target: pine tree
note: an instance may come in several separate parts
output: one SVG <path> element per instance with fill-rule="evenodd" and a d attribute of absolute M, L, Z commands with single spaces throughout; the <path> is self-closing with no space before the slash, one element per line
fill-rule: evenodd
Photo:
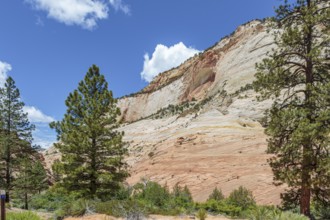
<path fill-rule="evenodd" d="M 113 97 L 112 92 L 108 90 L 108 84 L 103 75 L 101 75 L 97 66 L 93 65 L 87 73 L 83 81 L 80 82 L 77 90 L 70 94 L 66 101 L 67 111 L 62 122 L 51 123 L 51 127 L 56 129 L 60 143 L 54 145 L 61 152 L 62 156 L 61 161 L 56 163 L 56 169 L 61 175 L 61 183 L 66 190 L 76 192 L 81 196 L 87 198 L 99 198 L 113 194 L 128 175 L 126 163 L 122 160 L 127 153 L 127 151 L 122 140 L 123 133 L 116 130 L 119 125 L 117 121 L 120 112 L 116 105 L 116 101 Z"/>
<path fill-rule="evenodd" d="M 17 198 L 24 202 L 24 209 L 28 209 L 28 204 L 30 200 L 32 195 L 39 193 L 43 190 L 48 189 L 48 179 L 46 171 L 44 167 L 39 160 L 38 155 L 34 158 L 29 158 L 25 157 L 20 161 L 21 169 L 15 180 L 13 184 L 15 186 L 14 189 Z"/>
<path fill-rule="evenodd" d="M 221 190 L 220 190 L 216 187 L 209 196 L 208 200 L 213 200 L 220 201 L 224 199 L 225 198 Z"/>
<path fill-rule="evenodd" d="M 0 161 L 2 169 L 0 175 L 6 191 L 6 202 L 10 201 L 10 192 L 13 187 L 12 181 L 13 182 L 15 178 L 14 172 L 19 172 L 20 167 L 19 160 L 25 156 L 33 153 L 34 151 L 31 146 L 32 138 L 32 131 L 35 127 L 28 120 L 27 113 L 23 112 L 24 103 L 20 99 L 20 93 L 18 89 L 15 85 L 15 81 L 10 77 L 8 77 L 4 86 L 0 91 L 0 105 L 1 131 L 1 154 Z"/>
<path fill-rule="evenodd" d="M 290 200 L 299 204 L 301 213 L 310 217 L 310 208 L 311 198 L 330 205 L 330 157 L 329 152 L 330 134 L 330 58 L 329 54 L 330 50 L 330 11 L 329 0 L 298 0 L 293 4 L 289 4 L 287 0 L 276 10 L 277 16 L 273 19 L 271 33 L 275 34 L 275 42 L 278 48 L 273 50 L 271 56 L 257 65 L 256 81 L 254 83 L 255 90 L 261 94 L 260 99 L 274 98 L 274 102 L 268 114 L 269 123 L 265 133 L 269 135 L 268 144 L 268 151 L 272 156 L 269 162 L 274 174 L 275 184 L 287 184 L 289 190 L 281 196 L 286 201 Z"/>

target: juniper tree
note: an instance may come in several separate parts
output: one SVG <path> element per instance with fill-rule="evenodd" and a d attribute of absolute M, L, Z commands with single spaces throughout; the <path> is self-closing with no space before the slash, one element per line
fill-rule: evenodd
<path fill-rule="evenodd" d="M 119 125 L 116 118 L 121 114 L 119 108 L 117 108 L 116 101 L 113 97 L 112 92 L 108 90 L 108 84 L 103 75 L 101 75 L 97 66 L 93 65 L 87 73 L 83 81 L 79 83 L 78 89 L 74 90 L 68 97 L 65 103 L 67 107 L 67 111 L 62 122 L 51 123 L 51 127 L 57 129 L 59 142 L 55 146 L 62 153 L 62 159 L 55 164 L 57 172 L 61 175 L 61 185 L 68 190 L 76 192 L 81 196 L 87 198 L 102 198 L 103 195 L 110 195 L 118 189 L 120 184 L 128 175 L 126 168 L 126 164 L 123 160 L 127 150 L 122 140 L 123 134 L 116 130 Z"/>
<path fill-rule="evenodd" d="M 19 89 L 16 87 L 15 82 L 11 77 L 7 77 L 4 87 L 0 89 L 0 106 L 1 134 L 1 151 L 0 160 L 2 171 L 1 169 L 0 175 L 6 191 L 6 201 L 10 202 L 10 192 L 13 187 L 12 183 L 15 178 L 15 173 L 19 172 L 20 168 L 20 159 L 27 155 L 35 153 L 31 146 L 32 138 L 32 132 L 34 128 L 34 125 L 30 124 L 27 115 L 23 110 L 24 104 L 21 100 Z"/>
<path fill-rule="evenodd" d="M 286 201 L 290 200 L 299 204 L 301 213 L 310 217 L 310 208 L 311 198 L 329 205 L 330 199 L 330 159 L 329 155 L 330 133 L 330 60 L 329 52 L 330 46 L 329 33 L 330 13 L 328 0 L 298 0 L 293 4 L 289 4 L 287 0 L 276 11 L 276 17 L 272 20 L 271 31 L 275 36 L 276 49 L 272 51 L 270 56 L 257 65 L 256 81 L 254 83 L 255 90 L 261 94 L 260 99 L 274 98 L 274 102 L 268 114 L 269 123 L 265 133 L 269 136 L 268 143 L 268 153 L 273 154 L 269 161 L 274 174 L 275 184 L 287 184 L 289 190 L 281 196 Z"/>

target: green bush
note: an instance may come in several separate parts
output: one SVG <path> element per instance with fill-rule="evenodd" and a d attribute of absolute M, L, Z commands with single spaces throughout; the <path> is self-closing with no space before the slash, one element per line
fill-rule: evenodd
<path fill-rule="evenodd" d="M 256 207 L 255 209 L 251 210 L 249 214 L 248 215 L 249 219 L 252 220 L 267 220 L 271 218 L 273 216 L 272 211 L 265 207 Z"/>
<path fill-rule="evenodd" d="M 260 207 L 256 207 L 252 210 L 250 212 L 248 216 L 249 220 L 308 220 L 308 218 L 304 216 L 295 213 L 289 212 L 284 212 L 280 210 L 273 207 L 259 206 Z"/>
<path fill-rule="evenodd" d="M 32 197 L 30 204 L 31 209 L 41 210 L 40 209 L 49 211 L 53 211 L 61 209 L 64 205 L 70 204 L 77 200 L 77 196 L 69 193 L 65 191 L 61 188 L 53 187 L 46 191 L 41 194 L 36 195 Z"/>
<path fill-rule="evenodd" d="M 36 214 L 32 212 L 21 212 L 17 213 L 13 212 L 8 212 L 6 216 L 6 220 L 41 220 L 41 218 Z"/>
<path fill-rule="evenodd" d="M 205 220 L 207 216 L 207 213 L 205 209 L 199 209 L 197 213 L 196 212 L 196 217 L 201 220 Z"/>
<path fill-rule="evenodd" d="M 216 214 L 222 214 L 227 215 L 232 217 L 236 217 L 241 216 L 242 210 L 242 208 L 231 204 L 226 200 L 219 201 L 212 199 L 204 203 L 198 204 L 197 203 L 196 208 L 204 209 L 208 211 L 209 212 Z"/>
<path fill-rule="evenodd" d="M 145 185 L 141 183 L 142 184 L 137 184 L 134 188 L 136 191 L 134 198 L 138 200 L 142 200 L 149 204 L 150 204 L 157 207 L 166 207 L 170 199 L 170 194 L 167 188 L 162 186 L 155 182 L 150 181 L 145 184 Z"/>
<path fill-rule="evenodd" d="M 135 200 L 112 200 L 112 201 L 96 203 L 95 208 L 95 210 L 97 213 L 109 215 L 117 217 L 141 216 L 145 216 L 147 215 L 147 211 L 145 205 L 139 201 Z"/>
<path fill-rule="evenodd" d="M 178 207 L 181 207 L 189 211 L 194 208 L 194 204 L 189 188 L 186 186 L 183 188 L 176 184 L 173 189 L 172 196 L 174 201 L 174 205 Z"/>
<path fill-rule="evenodd" d="M 238 207 L 240 207 L 244 210 L 247 209 L 252 206 L 252 207 L 256 205 L 256 203 L 252 194 L 252 192 L 245 188 L 241 186 L 240 187 L 229 194 L 228 201 L 229 203 Z"/>

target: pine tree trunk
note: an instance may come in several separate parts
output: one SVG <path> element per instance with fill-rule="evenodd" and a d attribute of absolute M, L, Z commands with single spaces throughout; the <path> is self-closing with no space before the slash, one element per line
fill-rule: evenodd
<path fill-rule="evenodd" d="M 311 179 L 310 172 L 312 160 L 313 148 L 311 144 L 311 140 L 308 142 L 310 143 L 303 146 L 302 164 L 301 171 L 302 172 L 301 179 L 300 213 L 310 218 L 311 217 L 310 213 L 311 191 Z M 314 122 L 312 115 L 313 110 L 314 112 L 314 107 L 311 100 L 311 95 L 312 93 L 309 87 L 313 85 L 314 81 L 313 68 L 313 64 L 312 60 L 309 56 L 312 50 L 313 34 L 313 27 L 309 25 L 308 28 L 308 33 L 306 37 L 306 53 L 307 57 L 306 62 L 306 85 L 307 87 L 306 92 L 305 103 L 310 112 L 307 116 L 310 123 Z M 311 0 L 307 0 L 307 7 L 310 8 L 311 6 Z"/>
<path fill-rule="evenodd" d="M 300 208 L 300 213 L 308 217 L 310 217 L 310 211 L 311 193 L 311 187 L 310 185 L 311 177 L 309 172 L 311 160 L 310 155 L 311 154 L 310 145 L 305 145 L 303 148 L 303 152 L 302 171 L 301 181 Z"/>
<path fill-rule="evenodd" d="M 304 186 L 302 186 L 301 189 L 300 207 L 300 213 L 308 217 L 310 217 L 310 204 L 311 192 L 310 187 Z"/>
<path fill-rule="evenodd" d="M 24 200 L 25 200 L 25 204 L 24 209 L 28 210 L 28 197 L 26 191 L 24 197 L 25 197 Z"/>
<path fill-rule="evenodd" d="M 10 162 L 11 164 L 10 151 L 8 146 L 7 150 L 6 167 L 6 203 L 9 203 L 10 199 L 9 193 L 10 189 L 11 182 L 10 173 Z"/>
<path fill-rule="evenodd" d="M 95 153 L 97 149 L 96 148 L 96 141 L 93 137 L 92 142 L 92 148 L 91 161 L 91 165 L 92 173 L 90 181 L 90 189 L 91 197 L 94 199 L 96 195 L 96 189 L 97 191 L 96 182 L 96 178 L 95 174 L 97 170 L 96 169 L 96 157 Z"/>

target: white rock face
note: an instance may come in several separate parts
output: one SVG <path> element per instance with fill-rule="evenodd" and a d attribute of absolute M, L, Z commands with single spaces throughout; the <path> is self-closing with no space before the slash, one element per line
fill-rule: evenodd
<path fill-rule="evenodd" d="M 150 115 L 156 112 L 161 108 L 167 107 L 170 104 L 175 105 L 194 98 L 201 100 L 215 93 L 220 89 L 224 89 L 229 93 L 233 93 L 254 80 L 255 68 L 255 64 L 263 59 L 268 51 L 274 46 L 272 37 L 267 33 L 263 24 L 259 21 L 252 21 L 250 23 L 240 26 L 232 36 L 223 39 L 212 48 L 197 56 L 189 60 L 184 64 L 178 68 L 160 75 L 155 80 L 158 84 L 153 90 L 127 98 L 123 98 L 119 100 L 118 104 L 122 111 L 125 121 L 133 121 Z M 168 80 L 169 76 L 175 76 L 173 81 Z"/>

